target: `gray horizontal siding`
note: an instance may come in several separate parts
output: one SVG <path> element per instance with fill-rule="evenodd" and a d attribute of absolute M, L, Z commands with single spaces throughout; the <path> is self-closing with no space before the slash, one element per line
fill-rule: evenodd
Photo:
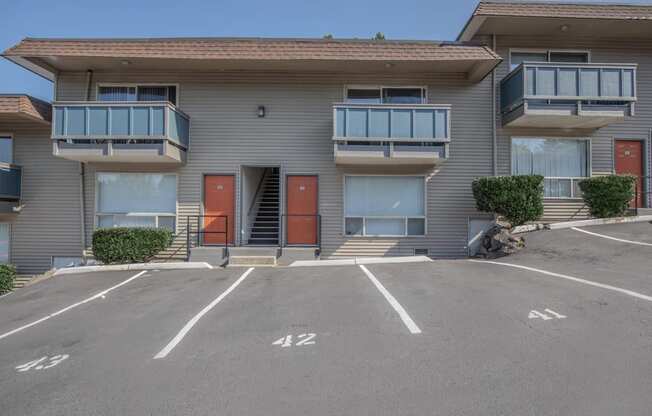
<path fill-rule="evenodd" d="M 319 174 L 319 196 L 322 219 L 322 243 L 324 257 L 372 254 L 412 254 L 414 248 L 428 248 L 436 257 L 458 257 L 466 254 L 467 216 L 477 216 L 470 189 L 472 178 L 491 174 L 491 143 L 490 84 L 488 79 L 478 84 L 468 83 L 461 74 L 438 75 L 428 74 L 397 77 L 382 75 L 231 73 L 135 73 L 123 74 L 95 72 L 93 82 L 170 82 L 180 84 L 179 107 L 191 117 L 191 141 L 187 165 L 175 169 L 179 175 L 178 212 L 181 223 L 186 215 L 199 215 L 201 208 L 201 180 L 204 173 L 235 174 L 239 184 L 240 167 L 244 165 L 280 165 L 283 174 Z M 428 85 L 430 103 L 452 104 L 452 142 L 450 146 L 451 159 L 438 170 L 417 170 L 428 175 L 427 189 L 428 235 L 422 238 L 348 238 L 343 236 L 342 217 L 343 174 L 354 172 L 383 173 L 414 173 L 415 169 L 354 169 L 338 168 L 333 161 L 332 128 L 332 103 L 342 101 L 344 86 L 348 84 Z M 62 100 L 85 99 L 85 74 L 61 74 L 58 83 L 58 97 Z M 89 241 L 93 225 L 94 199 L 94 172 L 101 170 L 124 170 L 125 166 L 89 166 L 86 179 L 87 231 Z M 267 106 L 266 118 L 255 117 L 258 105 Z M 131 166 L 130 170 L 144 170 L 139 166 Z"/>
<path fill-rule="evenodd" d="M 82 253 L 79 188 L 79 164 L 53 157 L 49 127 L 19 126 L 12 127 L 0 124 L 0 131 L 9 131 L 14 133 L 14 162 L 23 167 L 22 197 L 22 208 L 19 214 L 7 215 L 3 220 L 11 222 L 12 239 L 11 244 L 11 262 L 16 265 L 20 274 L 32 274 L 44 272 L 50 268 L 52 256 L 80 257 Z"/>

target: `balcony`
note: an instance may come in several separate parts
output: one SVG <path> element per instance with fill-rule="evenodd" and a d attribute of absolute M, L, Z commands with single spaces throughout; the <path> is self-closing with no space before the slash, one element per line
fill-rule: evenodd
<path fill-rule="evenodd" d="M 593 64 L 525 62 L 508 74 L 501 82 L 501 109 L 503 126 L 515 127 L 556 128 L 578 128 L 595 129 L 620 121 L 634 114 L 634 105 L 636 101 L 636 64 Z"/>
<path fill-rule="evenodd" d="M 335 163 L 342 165 L 426 165 L 431 166 L 442 162 L 448 158 L 450 138 L 450 105 L 411 104 L 346 104 L 334 104 L 333 135 Z"/>
<path fill-rule="evenodd" d="M 84 162 L 167 163 L 185 163 L 186 155 L 189 143 L 189 117 L 168 102 L 55 102 L 53 106 L 54 121 L 52 125 L 53 155 L 66 159 Z"/>
<path fill-rule="evenodd" d="M 21 196 L 22 168 L 19 166 L 8 164 L 0 164 L 0 201 L 16 201 L 20 200 Z"/>

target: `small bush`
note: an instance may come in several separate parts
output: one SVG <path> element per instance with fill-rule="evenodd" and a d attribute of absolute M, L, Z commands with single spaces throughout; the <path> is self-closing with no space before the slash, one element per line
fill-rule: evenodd
<path fill-rule="evenodd" d="M 133 263 L 146 262 L 151 259 L 154 255 L 168 247 L 171 244 L 173 235 L 171 231 L 166 229 L 146 228 L 106 228 L 96 230 L 93 234 L 92 244 L 93 252 L 95 258 L 105 264 L 118 263 Z"/>
<path fill-rule="evenodd" d="M 15 267 L 11 265 L 4 264 L 0 264 L 0 294 L 10 291 L 13 287 L 13 283 L 15 279 L 16 273 Z"/>
<path fill-rule="evenodd" d="M 618 216 L 622 216 L 627 209 L 630 202 L 635 196 L 634 186 L 636 178 L 632 176 L 609 175 L 589 178 L 579 181 L 579 186 L 583 194 L 583 198 L 589 209 L 592 216 L 602 218 Z"/>
<path fill-rule="evenodd" d="M 517 176 L 489 177 L 476 178 L 472 183 L 472 187 L 477 209 L 481 211 L 501 215 L 515 226 L 539 219 L 543 214 L 543 176 L 537 175 L 519 175 Z"/>

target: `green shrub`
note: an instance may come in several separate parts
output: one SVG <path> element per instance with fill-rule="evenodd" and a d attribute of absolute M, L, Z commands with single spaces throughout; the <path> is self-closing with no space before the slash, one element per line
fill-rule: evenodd
<path fill-rule="evenodd" d="M 592 216 L 602 218 L 618 216 L 622 216 L 625 212 L 630 202 L 635 196 L 634 186 L 636 178 L 634 176 L 622 175 L 610 175 L 588 178 L 579 182 L 579 186 L 583 194 L 583 198 L 589 209 Z"/>
<path fill-rule="evenodd" d="M 0 264 L 0 294 L 10 291 L 13 287 L 13 283 L 16 275 L 16 271 L 14 266 L 5 264 Z"/>
<path fill-rule="evenodd" d="M 478 178 L 473 181 L 472 187 L 477 209 L 481 211 L 501 215 L 515 226 L 539 219 L 543 214 L 543 176 L 537 175 L 519 175 L 517 176 L 487 177 Z"/>
<path fill-rule="evenodd" d="M 171 244 L 173 235 L 171 231 L 166 229 L 146 228 L 106 228 L 96 230 L 93 234 L 92 247 L 95 258 L 105 264 L 118 263 L 134 263 L 145 262 L 151 259 L 154 255 L 168 247 Z"/>

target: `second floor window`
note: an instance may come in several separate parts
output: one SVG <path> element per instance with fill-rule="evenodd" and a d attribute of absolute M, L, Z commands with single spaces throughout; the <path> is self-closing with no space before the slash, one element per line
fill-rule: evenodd
<path fill-rule="evenodd" d="M 139 86 L 100 86 L 98 89 L 98 101 L 168 101 L 175 105 L 177 104 L 177 90 L 176 86 L 168 85 L 143 85 Z"/>
<path fill-rule="evenodd" d="M 346 100 L 351 103 L 372 104 L 422 104 L 426 102 L 426 92 L 425 88 L 399 87 L 353 87 L 347 89 L 347 95 Z"/>
<path fill-rule="evenodd" d="M 588 52 L 562 51 L 553 51 L 531 52 L 524 51 L 526 52 L 510 52 L 510 71 L 514 69 L 524 62 L 560 62 L 585 63 L 589 61 L 589 56 Z"/>

